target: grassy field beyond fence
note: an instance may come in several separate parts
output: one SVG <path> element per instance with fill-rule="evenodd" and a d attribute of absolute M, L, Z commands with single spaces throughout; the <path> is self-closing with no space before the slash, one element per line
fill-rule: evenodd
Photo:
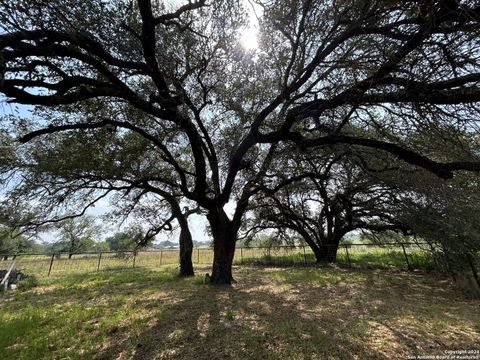
<path fill-rule="evenodd" d="M 15 258 L 16 268 L 39 277 L 59 277 L 71 274 L 94 272 L 106 270 L 116 270 L 136 267 L 157 268 L 167 265 L 173 265 L 178 264 L 178 250 L 174 249 L 164 250 L 128 252 L 117 252 L 85 253 L 73 254 L 70 259 L 69 254 L 63 253 L 50 255 L 30 254 L 8 255 L 7 259 L 0 261 L 0 270 L 8 267 Z M 381 245 L 363 244 L 341 245 L 337 253 L 337 263 L 341 266 L 364 268 L 390 268 L 431 270 L 434 266 L 432 257 L 421 245 L 408 243 L 398 244 Z M 235 265 L 250 264 L 292 266 L 298 265 L 300 266 L 311 265 L 315 264 L 315 257 L 311 249 L 307 247 L 284 247 L 267 248 L 255 247 L 237 248 L 234 260 Z M 213 260 L 213 250 L 209 248 L 198 248 L 193 250 L 192 260 L 195 265 L 210 265 Z M 5 255 L 0 255 L 4 259 Z"/>

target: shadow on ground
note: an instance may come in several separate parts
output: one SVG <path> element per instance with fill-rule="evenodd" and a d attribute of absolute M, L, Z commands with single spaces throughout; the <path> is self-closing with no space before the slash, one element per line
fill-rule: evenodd
<path fill-rule="evenodd" d="M 446 280 L 402 272 L 384 272 L 368 270 L 251 268 L 236 268 L 238 283 L 232 287 L 217 287 L 203 284 L 203 278 L 178 279 L 173 271 L 154 271 L 143 269 L 99 273 L 88 276 L 73 276 L 66 279 L 49 281 L 37 288 L 18 294 L 0 304 L 0 342 L 13 356 L 27 358 L 165 359 L 387 359 L 404 358 L 409 355 L 437 355 L 448 349 L 475 349 L 480 342 L 480 302 L 464 299 L 453 291 Z M 14 328 L 24 329 L 25 315 L 30 317 L 30 329 L 25 333 L 2 338 L 2 332 Z M 24 316 L 1 316 L 1 311 L 24 311 Z M 25 340 L 25 336 L 38 338 L 35 342 Z M 29 304 L 27 309 L 20 307 Z"/>

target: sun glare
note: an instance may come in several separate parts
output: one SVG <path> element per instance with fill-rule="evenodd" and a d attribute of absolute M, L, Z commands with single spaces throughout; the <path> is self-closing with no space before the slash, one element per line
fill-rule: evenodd
<path fill-rule="evenodd" d="M 259 47 L 258 46 L 257 32 L 256 30 L 252 28 L 247 28 L 249 29 L 244 30 L 241 35 L 240 42 L 243 48 L 248 51 L 249 50 L 253 50 Z"/>

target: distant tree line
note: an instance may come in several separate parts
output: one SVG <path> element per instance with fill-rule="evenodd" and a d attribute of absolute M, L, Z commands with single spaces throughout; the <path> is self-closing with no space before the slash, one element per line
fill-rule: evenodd
<path fill-rule="evenodd" d="M 21 234 L 12 227 L 5 224 L 0 224 L 0 254 L 5 258 L 9 258 L 5 255 L 34 253 L 39 254 L 43 253 L 48 255 L 53 254 L 66 253 L 70 259 L 75 253 L 113 251 L 117 252 L 128 251 L 169 249 L 178 249 L 180 244 L 167 240 L 159 242 L 154 242 L 155 238 L 153 238 L 147 243 L 143 242 L 144 236 L 144 232 L 142 228 L 138 226 L 133 226 L 127 229 L 115 232 L 101 240 L 104 229 L 98 223 L 93 216 L 87 215 L 77 219 L 70 219 L 60 223 L 55 227 L 56 235 L 52 241 L 47 242 L 41 241 L 38 234 L 35 235 Z M 207 246 L 208 244 L 201 242 L 193 241 L 193 246 L 198 247 Z"/>

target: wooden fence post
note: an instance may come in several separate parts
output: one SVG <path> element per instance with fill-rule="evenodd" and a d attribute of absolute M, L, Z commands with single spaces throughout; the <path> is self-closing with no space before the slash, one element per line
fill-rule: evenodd
<path fill-rule="evenodd" d="M 100 252 L 97 265 L 97 270 L 96 270 L 98 273 L 100 266 L 100 264 L 102 256 L 102 252 Z"/>
<path fill-rule="evenodd" d="M 346 244 L 344 245 L 345 247 L 347 259 L 349 266 L 349 267 L 353 266 L 351 264 L 350 256 L 349 258 L 348 245 Z"/>
<path fill-rule="evenodd" d="M 409 261 L 406 252 L 404 245 L 404 243 L 401 243 L 401 244 L 405 258 L 407 265 L 409 271 L 413 270 L 412 269 Z"/>
<path fill-rule="evenodd" d="M 307 265 L 307 260 L 305 246 L 303 246 L 304 261 L 304 264 Z"/>
<path fill-rule="evenodd" d="M 200 259 L 199 261 L 200 255 L 200 249 L 197 249 L 197 264 L 200 264 Z"/>
<path fill-rule="evenodd" d="M 160 250 L 160 266 L 162 266 L 163 251 L 164 250 Z"/>
<path fill-rule="evenodd" d="M 137 252 L 135 251 L 134 250 L 133 257 L 133 269 L 135 267 L 136 259 Z"/>
<path fill-rule="evenodd" d="M 52 268 L 55 254 L 52 254 L 52 255 L 49 267 L 48 274 L 47 276 L 49 277 L 51 273 Z"/>
<path fill-rule="evenodd" d="M 243 247 L 240 247 L 240 254 L 241 260 L 240 258 L 240 263 L 243 264 Z"/>

